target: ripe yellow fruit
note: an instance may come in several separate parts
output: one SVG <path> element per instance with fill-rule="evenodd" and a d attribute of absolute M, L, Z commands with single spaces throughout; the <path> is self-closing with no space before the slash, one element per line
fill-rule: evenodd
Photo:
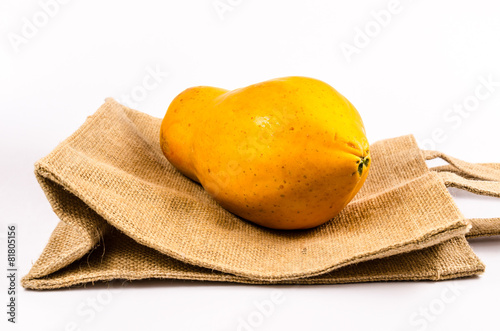
<path fill-rule="evenodd" d="M 303 77 L 286 77 L 267 81 L 231 91 L 223 89 L 203 86 L 190 88 L 181 93 L 171 102 L 161 125 L 160 142 L 163 153 L 178 170 L 193 180 L 199 182 L 214 199 L 227 210 L 243 218 L 263 226 L 276 229 L 303 229 L 315 227 L 335 217 L 357 193 L 366 179 L 370 165 L 369 147 L 361 117 L 349 101 L 328 84 L 315 79 Z"/>

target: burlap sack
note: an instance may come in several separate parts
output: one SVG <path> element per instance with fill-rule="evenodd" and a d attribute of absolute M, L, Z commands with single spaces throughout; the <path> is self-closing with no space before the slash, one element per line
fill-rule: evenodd
<path fill-rule="evenodd" d="M 245 221 L 221 208 L 199 185 L 180 174 L 163 156 L 158 143 L 160 120 L 128 108 L 109 100 L 71 136 L 35 165 L 36 176 L 55 212 L 61 220 L 40 257 L 22 280 L 23 287 L 34 289 L 52 289 L 101 280 L 163 278 L 259 283 L 316 284 L 387 280 L 445 279 L 480 274 L 485 267 L 471 250 L 464 236 L 472 226 L 457 208 L 445 185 L 456 186 L 483 194 L 499 196 L 500 168 L 496 165 L 473 165 L 453 159 L 450 166 L 428 170 L 424 158 L 447 157 L 435 152 L 421 153 L 412 135 L 374 143 L 371 148 L 373 163 L 368 179 L 360 192 L 338 217 L 315 229 L 296 231 L 269 230 Z M 478 225 L 475 235 L 499 234 L 499 220 L 475 220 Z"/>

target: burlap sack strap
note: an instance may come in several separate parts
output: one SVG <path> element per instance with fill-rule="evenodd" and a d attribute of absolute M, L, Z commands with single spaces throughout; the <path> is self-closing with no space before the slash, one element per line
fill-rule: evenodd
<path fill-rule="evenodd" d="M 439 157 L 450 164 L 429 169 L 436 172 L 443 178 L 445 186 L 465 190 L 478 195 L 482 195 L 494 197 L 500 197 L 500 163 L 491 163 L 475 164 L 466 162 L 449 156 L 441 152 L 424 150 L 421 152 L 426 160 L 434 159 Z M 469 220 L 472 225 L 470 232 L 465 236 L 468 238 L 476 238 L 486 236 L 500 235 L 500 218 L 478 218 Z"/>
<path fill-rule="evenodd" d="M 461 176 L 455 173 L 443 171 L 439 172 L 440 176 L 444 179 L 446 187 L 452 187 L 462 189 L 470 192 L 475 194 L 496 197 L 500 197 L 500 182 L 469 179 Z"/>
<path fill-rule="evenodd" d="M 489 181 L 500 182 L 500 170 L 498 166 L 487 166 L 483 164 L 476 164 L 470 163 L 454 158 L 443 153 L 438 151 L 424 150 L 422 152 L 424 158 L 427 160 L 438 158 L 438 157 L 444 160 L 457 169 L 461 172 L 469 176 L 477 179 Z"/>
<path fill-rule="evenodd" d="M 466 235 L 467 239 L 489 236 L 500 235 L 500 218 L 479 218 L 477 219 L 469 219 L 472 225 L 471 230 Z"/>

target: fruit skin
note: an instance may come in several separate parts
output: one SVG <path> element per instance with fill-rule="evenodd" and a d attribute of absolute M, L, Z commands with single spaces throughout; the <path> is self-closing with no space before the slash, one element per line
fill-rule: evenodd
<path fill-rule="evenodd" d="M 218 88 L 201 86 L 187 89 L 172 101 L 162 122 L 160 136 L 160 144 L 167 159 L 183 174 L 200 183 L 213 198 L 226 209 L 243 218 L 263 226 L 276 229 L 305 229 L 321 225 L 337 215 L 357 193 L 366 179 L 371 163 L 368 144 L 362 119 L 352 104 L 332 87 L 322 81 L 305 77 L 286 77 L 266 81 L 231 91 Z"/>

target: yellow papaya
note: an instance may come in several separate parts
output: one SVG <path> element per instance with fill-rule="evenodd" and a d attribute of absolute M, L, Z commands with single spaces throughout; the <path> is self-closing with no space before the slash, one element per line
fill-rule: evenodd
<path fill-rule="evenodd" d="M 370 167 L 369 146 L 361 117 L 352 104 L 331 86 L 319 80 L 305 77 L 286 77 L 266 81 L 230 91 L 219 88 L 203 86 L 189 88 L 178 95 L 170 104 L 161 125 L 160 144 L 164 154 L 172 165 L 189 178 L 200 183 L 204 188 L 221 206 L 240 217 L 265 227 L 277 229 L 305 229 L 320 225 L 335 217 L 351 200 L 363 185 Z"/>

